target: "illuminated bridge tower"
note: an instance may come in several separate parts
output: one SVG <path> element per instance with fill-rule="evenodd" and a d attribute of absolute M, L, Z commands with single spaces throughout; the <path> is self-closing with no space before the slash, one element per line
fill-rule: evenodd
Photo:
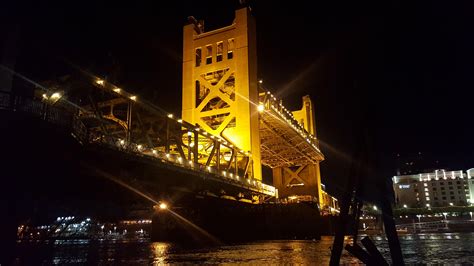
<path fill-rule="evenodd" d="M 223 138 L 244 151 L 250 153 L 253 162 L 249 170 L 255 179 L 261 180 L 260 144 L 258 106 L 256 39 L 255 23 L 247 8 L 236 10 L 234 22 L 228 26 L 205 33 L 202 24 L 194 20 L 191 24 L 184 26 L 183 47 L 183 82 L 182 115 L 183 120 L 198 126 L 209 133 Z"/>
<path fill-rule="evenodd" d="M 297 163 L 292 166 L 279 167 L 273 168 L 273 185 L 278 189 L 280 197 L 303 196 L 308 196 L 317 197 L 321 206 L 325 204 L 322 196 L 321 177 L 320 172 L 319 161 L 323 159 L 322 155 L 312 163 L 306 164 L 305 163 L 301 164 Z M 294 118 L 306 131 L 314 137 L 316 137 L 315 112 L 313 104 L 309 96 L 308 95 L 303 97 L 303 105 L 301 110 L 295 111 L 292 112 Z"/>

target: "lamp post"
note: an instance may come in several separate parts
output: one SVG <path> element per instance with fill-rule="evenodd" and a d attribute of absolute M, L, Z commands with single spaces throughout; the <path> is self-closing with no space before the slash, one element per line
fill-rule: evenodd
<path fill-rule="evenodd" d="M 447 217 L 447 213 L 445 212 L 442 213 L 444 217 L 444 220 L 447 220 L 446 215 Z"/>
<path fill-rule="evenodd" d="M 473 212 L 469 212 L 470 216 L 471 221 L 473 218 Z"/>
<path fill-rule="evenodd" d="M 421 221 L 421 216 L 422 215 L 418 214 L 416 216 L 418 219 L 419 224 Z"/>

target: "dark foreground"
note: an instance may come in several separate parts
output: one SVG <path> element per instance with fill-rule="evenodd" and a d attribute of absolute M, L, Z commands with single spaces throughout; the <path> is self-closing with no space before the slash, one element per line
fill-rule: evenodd
<path fill-rule="evenodd" d="M 321 240 L 307 241 L 265 241 L 234 245 L 228 245 L 210 248 L 182 247 L 171 244 L 156 242 L 151 242 L 147 239 L 121 240 L 59 240 L 47 243 L 24 242 L 18 243 L 16 265 L 80 264 L 125 264 L 129 265 L 160 264 L 204 263 L 215 264 L 255 264 L 262 263 L 267 265 L 282 264 L 309 264 L 328 265 L 330 256 L 330 250 L 333 238 L 323 236 Z M 400 237 L 402 249 L 407 264 L 422 263 L 458 264 L 465 263 L 474 263 L 474 233 L 438 233 L 434 234 L 405 235 Z M 383 237 L 373 236 L 371 237 L 387 259 L 389 258 L 387 241 Z M 358 263 L 358 260 L 344 252 L 340 263 Z M 347 237 L 346 242 L 351 241 Z"/>

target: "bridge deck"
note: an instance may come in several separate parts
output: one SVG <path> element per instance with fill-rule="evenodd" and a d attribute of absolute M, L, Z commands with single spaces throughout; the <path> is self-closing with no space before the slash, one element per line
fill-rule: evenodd
<path fill-rule="evenodd" d="M 282 106 L 281 103 L 277 103 L 276 99 L 269 92 L 261 94 L 259 110 L 260 116 L 261 159 L 262 163 L 272 168 L 277 167 L 286 167 L 313 164 L 325 159 L 318 146 L 317 139 L 304 130 L 304 128 L 292 117 L 291 113 Z"/>
<path fill-rule="evenodd" d="M 73 136 L 84 145 L 97 144 L 113 148 L 118 153 L 124 153 L 140 158 L 148 158 L 161 164 L 167 164 L 174 168 L 192 172 L 194 176 L 201 176 L 227 187 L 232 186 L 250 198 L 256 197 L 277 197 L 276 189 L 253 178 L 252 172 L 248 170 L 251 162 L 251 155 L 225 140 L 211 135 L 204 131 L 179 119 L 174 118 L 155 106 L 123 90 L 92 75 L 88 74 L 88 80 L 80 82 L 74 81 L 74 86 L 68 86 L 60 84 L 53 87 L 70 87 L 69 91 L 53 91 L 45 87 L 37 91 L 35 97 L 26 97 L 15 95 L 5 92 L 0 93 L 0 110 L 27 113 L 47 121 L 70 129 Z M 93 90 L 83 90 L 86 85 L 90 86 Z"/>

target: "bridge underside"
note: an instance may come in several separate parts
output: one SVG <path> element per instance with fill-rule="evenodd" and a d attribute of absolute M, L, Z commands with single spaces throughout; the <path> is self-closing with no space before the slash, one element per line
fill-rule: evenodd
<path fill-rule="evenodd" d="M 266 165 L 272 168 L 279 167 L 288 167 L 315 164 L 324 159 L 322 153 L 312 145 L 288 122 L 286 118 L 274 110 L 269 109 L 261 113 L 260 118 L 260 131 L 262 164 Z"/>

